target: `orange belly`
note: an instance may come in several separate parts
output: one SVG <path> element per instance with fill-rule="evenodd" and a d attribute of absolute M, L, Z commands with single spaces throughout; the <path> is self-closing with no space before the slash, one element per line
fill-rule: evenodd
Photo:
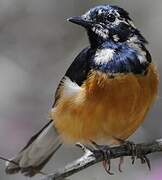
<path fill-rule="evenodd" d="M 90 140 L 99 141 L 111 141 L 114 137 L 123 139 L 127 139 L 139 126 L 143 122 L 145 115 L 155 99 L 157 94 L 158 80 L 158 76 L 154 65 L 150 65 L 148 69 L 147 75 L 121 74 L 117 75 L 113 78 L 109 78 L 106 74 L 99 72 L 93 72 L 82 86 L 82 90 L 73 97 L 66 97 L 60 98 L 56 106 L 52 111 L 52 119 L 54 119 L 54 123 L 58 131 L 61 135 L 64 141 L 72 143 L 78 141 L 86 143 Z"/>

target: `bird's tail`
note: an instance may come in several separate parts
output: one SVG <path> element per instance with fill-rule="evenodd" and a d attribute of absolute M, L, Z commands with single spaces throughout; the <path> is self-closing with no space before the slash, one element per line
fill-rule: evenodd
<path fill-rule="evenodd" d="M 11 159 L 10 158 L 10 162 L 6 162 L 6 173 L 8 174 L 12 174 L 16 173 L 20 171 L 25 175 L 28 176 L 32 176 L 39 172 L 48 161 L 51 157 L 58 149 L 61 145 L 61 140 L 57 131 L 54 126 L 52 119 L 48 124 L 35 135 L 31 138 L 27 144 L 16 156 Z"/>

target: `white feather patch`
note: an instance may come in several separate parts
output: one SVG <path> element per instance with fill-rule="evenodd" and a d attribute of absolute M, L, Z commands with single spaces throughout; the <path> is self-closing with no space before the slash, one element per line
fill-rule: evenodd
<path fill-rule="evenodd" d="M 114 41 L 118 42 L 120 38 L 119 38 L 117 34 L 113 35 L 113 37 Z"/>
<path fill-rule="evenodd" d="M 109 30 L 107 29 L 102 28 L 102 26 L 98 25 L 96 27 L 95 25 L 92 29 L 92 31 L 96 33 L 98 35 L 104 39 L 107 39 L 109 36 Z"/>
<path fill-rule="evenodd" d="M 63 88 L 64 86 L 63 90 L 63 94 L 64 96 L 68 96 L 69 97 L 70 96 L 74 96 L 79 93 L 82 88 L 76 84 L 76 83 L 71 81 L 70 78 L 66 77 L 65 77 L 63 81 Z"/>
<path fill-rule="evenodd" d="M 138 36 L 134 36 L 132 37 L 128 40 L 127 41 L 130 47 L 136 50 L 137 50 L 138 54 L 138 58 L 141 64 L 145 63 L 146 62 L 147 62 L 146 56 L 146 52 L 143 50 L 142 49 L 137 42 L 139 41 L 137 37 Z"/>
<path fill-rule="evenodd" d="M 98 50 L 95 55 L 95 58 L 94 59 L 96 64 L 103 64 L 108 62 L 112 60 L 114 54 L 114 50 L 112 49 L 101 49 L 103 50 Z"/>

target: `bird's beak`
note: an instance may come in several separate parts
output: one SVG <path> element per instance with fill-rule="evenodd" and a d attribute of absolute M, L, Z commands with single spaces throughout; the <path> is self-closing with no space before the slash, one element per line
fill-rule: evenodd
<path fill-rule="evenodd" d="M 69 21 L 75 24 L 81 25 L 82 26 L 86 28 L 88 28 L 92 27 L 93 22 L 92 24 L 92 22 L 85 19 L 84 17 L 80 16 L 74 16 L 76 17 L 71 17 L 66 20 Z"/>

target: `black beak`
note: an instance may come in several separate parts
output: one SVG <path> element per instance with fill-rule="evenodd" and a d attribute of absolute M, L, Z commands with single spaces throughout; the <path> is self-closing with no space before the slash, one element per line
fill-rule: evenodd
<path fill-rule="evenodd" d="M 88 28 L 92 27 L 93 22 L 92 24 L 92 22 L 85 19 L 85 18 L 81 16 L 77 16 L 75 17 L 71 17 L 67 19 L 69 21 L 75 24 L 76 24 L 80 25 L 86 28 Z"/>

